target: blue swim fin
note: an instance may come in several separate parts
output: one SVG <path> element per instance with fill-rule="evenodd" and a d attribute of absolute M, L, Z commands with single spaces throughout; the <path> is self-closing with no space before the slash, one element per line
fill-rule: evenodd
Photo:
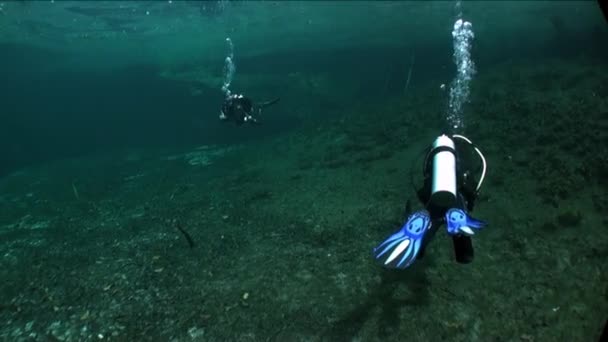
<path fill-rule="evenodd" d="M 375 259 L 382 263 L 383 267 L 404 269 L 411 265 L 416 259 L 421 247 L 424 234 L 428 231 L 431 226 L 430 214 L 426 210 L 422 210 L 414 213 L 409 216 L 407 221 L 401 229 L 390 236 L 374 249 L 373 252 Z"/>
<path fill-rule="evenodd" d="M 470 217 L 464 210 L 455 208 L 447 210 L 445 219 L 447 231 L 449 235 L 454 235 L 463 234 L 469 236 L 474 235 L 473 229 L 477 230 L 483 228 L 488 224 L 486 222 Z"/>

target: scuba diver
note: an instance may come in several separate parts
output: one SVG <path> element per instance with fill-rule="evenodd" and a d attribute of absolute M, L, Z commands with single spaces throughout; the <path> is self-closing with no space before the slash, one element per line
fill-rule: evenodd
<path fill-rule="evenodd" d="M 258 124 L 260 123 L 259 119 L 263 109 L 278 102 L 279 98 L 256 104 L 255 105 L 251 99 L 240 94 L 232 94 L 228 93 L 224 101 L 219 117 L 220 120 L 225 121 L 232 121 L 239 126 L 245 123 Z"/>
<path fill-rule="evenodd" d="M 421 188 L 417 190 L 417 197 L 425 208 L 410 214 L 406 222 L 400 230 L 391 235 L 373 250 L 374 256 L 384 267 L 402 269 L 409 267 L 414 261 L 423 257 L 425 249 L 441 225 L 446 225 L 448 235 L 452 237 L 456 261 L 460 263 L 468 263 L 472 261 L 474 253 L 471 237 L 475 231 L 486 226 L 485 222 L 472 218 L 469 214 L 473 209 L 477 195 L 485 177 L 486 169 L 485 158 L 479 149 L 466 137 L 454 134 L 450 136 L 444 135 L 437 137 L 427 153 L 423 165 L 424 182 Z M 471 160 L 474 151 L 482 162 L 480 166 L 474 171 Z M 479 180 L 473 175 L 481 169 Z M 409 200 L 406 209 L 409 214 L 410 210 Z"/>
<path fill-rule="evenodd" d="M 236 66 L 234 62 L 234 46 L 230 38 L 226 38 L 229 50 L 228 56 L 225 57 L 224 72 L 224 77 L 223 84 L 221 89 L 225 98 L 218 118 L 222 121 L 232 121 L 239 126 L 244 123 L 259 124 L 259 119 L 263 109 L 278 102 L 279 98 L 264 102 L 255 104 L 250 98 L 240 94 L 233 94 L 229 89 L 236 71 Z"/>

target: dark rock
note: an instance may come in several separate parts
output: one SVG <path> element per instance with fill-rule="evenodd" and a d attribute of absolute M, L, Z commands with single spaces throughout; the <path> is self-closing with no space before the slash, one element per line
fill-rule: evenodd
<path fill-rule="evenodd" d="M 574 227 L 580 225 L 582 219 L 582 215 L 577 211 L 576 212 L 572 211 L 568 211 L 563 213 L 562 213 L 557 217 L 557 221 L 560 225 L 568 227 Z"/>
<path fill-rule="evenodd" d="M 552 222 L 546 222 L 541 226 L 541 230 L 545 231 L 546 232 L 554 232 L 558 230 L 558 228 L 556 224 Z"/>

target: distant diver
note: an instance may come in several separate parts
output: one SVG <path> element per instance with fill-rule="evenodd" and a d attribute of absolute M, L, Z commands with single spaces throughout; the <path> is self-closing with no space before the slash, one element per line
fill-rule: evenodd
<path fill-rule="evenodd" d="M 231 94 L 225 97 L 219 117 L 220 120 L 225 121 L 231 121 L 240 126 L 244 123 L 256 124 L 260 124 L 260 117 L 264 108 L 276 104 L 279 100 L 279 98 L 264 102 L 255 104 L 253 102 L 250 98 L 246 97 L 241 94 Z"/>
<path fill-rule="evenodd" d="M 268 101 L 255 104 L 250 98 L 240 94 L 232 94 L 229 88 L 232 82 L 236 69 L 234 61 L 234 47 L 230 38 L 225 38 L 229 48 L 228 56 L 225 58 L 224 73 L 224 81 L 221 89 L 225 96 L 219 117 L 220 121 L 231 121 L 239 126 L 245 123 L 256 124 L 260 124 L 260 119 L 263 109 L 278 102 L 279 98 Z"/>
<path fill-rule="evenodd" d="M 460 135 L 440 135 L 434 142 L 427 152 L 423 167 L 424 182 L 421 188 L 417 190 L 417 197 L 425 208 L 410 214 L 409 201 L 406 206 L 406 211 L 409 216 L 406 222 L 400 230 L 391 235 L 373 250 L 374 258 L 385 267 L 390 268 L 404 269 L 411 265 L 414 261 L 423 257 L 425 249 L 441 225 L 446 224 L 447 233 L 452 237 L 456 261 L 460 263 L 468 263 L 473 260 L 474 252 L 471 237 L 475 231 L 486 226 L 485 222 L 472 218 L 469 214 L 472 210 L 486 172 L 486 163 L 483 154 L 468 138 Z M 474 171 L 470 161 L 474 151 L 479 156 L 481 163 Z M 481 171 L 480 178 L 476 181 L 474 173 Z"/>

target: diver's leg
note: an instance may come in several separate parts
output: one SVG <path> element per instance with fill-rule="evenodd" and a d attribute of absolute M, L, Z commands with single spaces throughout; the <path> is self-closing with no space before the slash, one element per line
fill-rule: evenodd
<path fill-rule="evenodd" d="M 471 237 L 464 235 L 457 235 L 452 237 L 456 261 L 464 264 L 472 262 L 474 257 L 474 251 Z"/>
<path fill-rule="evenodd" d="M 431 227 L 429 231 L 424 237 L 420 250 L 420 251 L 417 256 L 417 259 L 421 259 L 424 257 L 426 248 L 430 242 L 434 237 L 437 231 L 441 224 L 441 220 L 432 220 Z"/>
<path fill-rule="evenodd" d="M 474 258 L 474 250 L 471 237 L 465 235 L 459 234 L 452 237 L 456 261 L 464 264 L 472 262 Z M 458 199 L 457 208 L 467 211 L 467 204 L 465 199 L 463 195 L 459 193 Z"/>

